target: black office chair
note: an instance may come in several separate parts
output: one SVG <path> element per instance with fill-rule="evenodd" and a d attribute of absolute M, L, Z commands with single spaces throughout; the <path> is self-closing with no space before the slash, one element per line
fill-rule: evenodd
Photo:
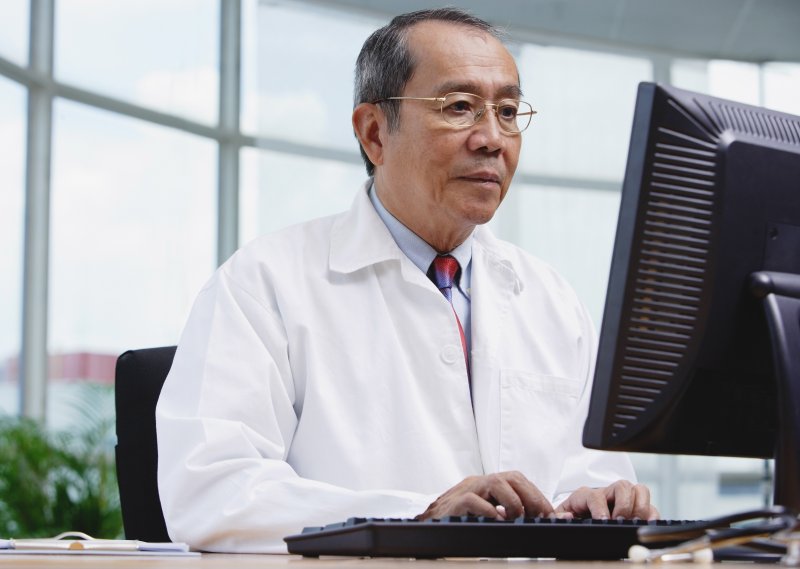
<path fill-rule="evenodd" d="M 170 542 L 161 506 L 157 485 L 157 460 L 158 456 L 155 417 L 155 409 L 163 383 L 171 367 L 176 346 L 126 351 L 118 358 L 116 366 L 115 395 L 117 444 L 116 449 L 116 463 L 125 538 L 154 542 Z"/>

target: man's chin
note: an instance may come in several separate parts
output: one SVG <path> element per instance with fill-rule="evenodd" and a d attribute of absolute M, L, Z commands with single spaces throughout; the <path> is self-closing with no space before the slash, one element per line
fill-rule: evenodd
<path fill-rule="evenodd" d="M 486 204 L 481 207 L 472 207 L 467 209 L 463 212 L 463 216 L 471 225 L 482 225 L 489 222 L 493 217 L 497 210 L 498 204 L 490 205 Z"/>

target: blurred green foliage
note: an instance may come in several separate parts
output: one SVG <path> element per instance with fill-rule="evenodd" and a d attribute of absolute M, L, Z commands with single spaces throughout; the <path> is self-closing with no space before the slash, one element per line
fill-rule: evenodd
<path fill-rule="evenodd" d="M 0 417 L 0 538 L 50 537 L 66 531 L 82 531 L 98 538 L 115 538 L 122 535 L 122 523 L 114 459 L 114 417 L 108 415 L 106 402 L 111 392 L 107 387 L 87 384 L 79 389 L 75 407 L 78 427 L 65 432 L 52 432 L 33 420 L 17 417 Z"/>

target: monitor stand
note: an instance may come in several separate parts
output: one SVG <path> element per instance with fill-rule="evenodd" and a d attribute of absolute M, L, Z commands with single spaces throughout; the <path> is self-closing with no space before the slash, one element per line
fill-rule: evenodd
<path fill-rule="evenodd" d="M 772 348 L 778 399 L 778 420 L 779 430 L 775 452 L 775 476 L 774 503 L 800 511 L 800 275 L 785 273 L 761 271 L 752 274 L 750 284 L 753 295 L 762 299 L 769 329 Z"/>

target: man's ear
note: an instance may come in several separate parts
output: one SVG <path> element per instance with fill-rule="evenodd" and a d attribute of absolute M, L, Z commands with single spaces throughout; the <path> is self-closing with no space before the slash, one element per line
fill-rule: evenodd
<path fill-rule="evenodd" d="M 386 116 L 377 104 L 367 103 L 361 103 L 354 110 L 352 116 L 352 122 L 355 134 L 359 141 L 364 151 L 372 163 L 377 166 L 383 164 L 384 150 L 384 142 L 387 131 L 387 123 Z"/>

